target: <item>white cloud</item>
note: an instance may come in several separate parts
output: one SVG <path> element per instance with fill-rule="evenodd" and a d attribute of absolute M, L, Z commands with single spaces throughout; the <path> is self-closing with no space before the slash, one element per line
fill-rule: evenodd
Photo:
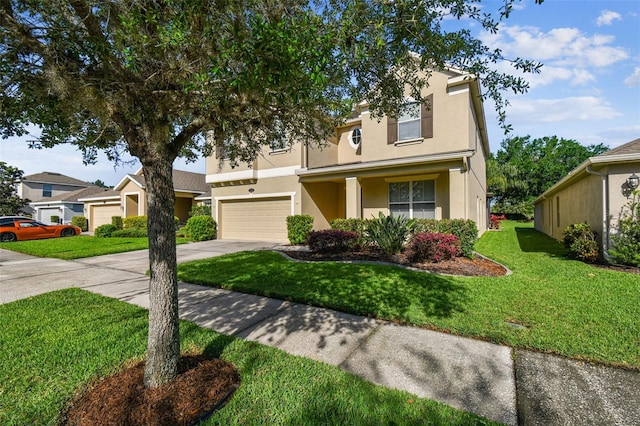
<path fill-rule="evenodd" d="M 572 97 L 557 99 L 541 99 L 527 100 L 521 97 L 510 100 L 510 105 L 507 112 L 510 121 L 515 123 L 519 122 L 526 123 L 555 123 L 577 121 L 585 121 L 609 119 L 623 115 L 614 109 L 611 105 L 602 99 L 591 96 L 583 96 L 581 97 Z"/>
<path fill-rule="evenodd" d="M 598 26 L 606 26 L 610 25 L 616 20 L 622 20 L 622 18 L 620 14 L 616 12 L 607 10 L 603 10 L 598 18 L 597 17 L 596 24 Z"/>
<path fill-rule="evenodd" d="M 640 67 L 636 67 L 633 73 L 626 78 L 623 82 L 623 84 L 627 87 L 633 87 L 640 86 Z"/>

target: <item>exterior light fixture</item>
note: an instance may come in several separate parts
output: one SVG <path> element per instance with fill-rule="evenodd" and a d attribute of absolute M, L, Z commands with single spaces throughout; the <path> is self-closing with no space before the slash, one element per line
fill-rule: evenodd
<path fill-rule="evenodd" d="M 640 184 L 640 177 L 638 177 L 634 172 L 630 177 L 628 177 L 626 181 L 627 185 L 631 190 L 635 190 Z"/>
<path fill-rule="evenodd" d="M 253 194 L 255 190 L 253 189 L 255 188 L 249 188 L 248 191 L 250 194 Z M 636 178 L 637 180 L 637 177 Z"/>

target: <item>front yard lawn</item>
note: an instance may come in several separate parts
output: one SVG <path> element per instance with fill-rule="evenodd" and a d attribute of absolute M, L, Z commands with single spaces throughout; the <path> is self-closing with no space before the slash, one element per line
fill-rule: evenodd
<path fill-rule="evenodd" d="M 0 305 L 0 323 L 8 325 L 0 335 L 0 425 L 40 425 L 57 424 L 61 412 L 74 393 L 89 385 L 92 379 L 107 376 L 144 357 L 149 313 L 141 308 L 78 289 L 67 289 Z M 211 425 L 243 424 L 248 425 L 274 424 L 279 425 L 327 424 L 344 425 L 394 424 L 469 425 L 493 425 L 490 421 L 433 401 L 418 398 L 406 392 L 387 389 L 370 383 L 342 371 L 336 367 L 287 354 L 277 349 L 223 335 L 200 328 L 189 322 L 181 322 L 180 331 L 183 351 L 217 356 L 235 365 L 239 372 L 242 384 L 228 403 L 204 424 Z"/>
<path fill-rule="evenodd" d="M 345 264 L 328 262 L 302 263 L 287 260 L 275 252 L 246 252 L 180 264 L 178 278 L 183 281 L 327 307 L 341 311 L 395 321 L 482 339 L 512 346 L 556 353 L 565 356 L 633 368 L 640 368 L 640 280 L 638 275 L 611 271 L 564 258 L 564 250 L 560 243 L 532 229 L 532 225 L 506 221 L 502 232 L 486 232 L 476 245 L 477 251 L 508 266 L 513 272 L 511 276 L 466 278 L 442 276 L 405 270 L 393 266 L 362 264 Z"/>
<path fill-rule="evenodd" d="M 48 257 L 68 260 L 73 259 L 90 257 L 132 251 L 148 249 L 148 238 L 100 238 L 84 235 L 74 237 L 34 240 L 5 243 L 0 243 L 0 249 L 5 249 L 40 257 Z M 177 244 L 189 242 L 189 239 L 183 238 L 177 238 Z"/>

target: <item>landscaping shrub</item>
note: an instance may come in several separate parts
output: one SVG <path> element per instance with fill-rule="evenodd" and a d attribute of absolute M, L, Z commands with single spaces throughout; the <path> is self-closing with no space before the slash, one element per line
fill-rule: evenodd
<path fill-rule="evenodd" d="M 569 249 L 569 256 L 575 259 L 591 263 L 595 262 L 599 256 L 599 249 L 595 234 L 587 223 L 572 224 L 565 228 L 563 232 L 563 240 L 565 247 Z"/>
<path fill-rule="evenodd" d="M 415 219 L 414 233 L 438 233 L 455 235 L 460 240 L 460 255 L 470 258 L 472 258 L 475 244 L 478 238 L 478 230 L 474 221 L 461 219 L 444 219 L 440 220 L 430 219 Z"/>
<path fill-rule="evenodd" d="M 290 244 L 295 245 L 303 244 L 307 243 L 308 238 L 313 226 L 313 217 L 309 215 L 294 215 L 286 217 L 288 237 Z"/>
<path fill-rule="evenodd" d="M 329 230 L 313 231 L 309 233 L 308 240 L 309 249 L 313 252 L 324 253 L 339 253 L 351 250 L 357 245 L 358 236 L 355 232 L 330 229 Z"/>
<path fill-rule="evenodd" d="M 202 215 L 198 216 L 193 216 L 187 220 L 186 230 L 190 238 L 194 241 L 202 241 L 215 239 L 217 231 L 217 225 L 214 219 L 209 215 Z"/>
<path fill-rule="evenodd" d="M 111 237 L 116 238 L 137 238 L 148 237 L 147 229 L 127 228 L 123 229 L 119 229 L 112 232 Z"/>
<path fill-rule="evenodd" d="M 113 225 L 117 227 L 117 229 L 123 229 L 123 218 L 120 216 L 112 216 L 111 219 Z"/>
<path fill-rule="evenodd" d="M 460 248 L 460 241 L 458 237 L 450 234 L 434 233 L 418 233 L 413 236 L 408 248 L 410 259 L 415 262 L 438 262 L 451 259 L 459 254 Z"/>
<path fill-rule="evenodd" d="M 640 267 L 640 192 L 636 190 L 632 194 L 632 198 L 623 208 L 618 220 L 617 229 L 617 233 L 612 235 L 613 247 L 610 251 L 612 261 L 621 264 Z"/>
<path fill-rule="evenodd" d="M 370 221 L 366 219 L 358 218 L 338 218 L 331 221 L 330 225 L 332 229 L 354 232 L 358 235 L 358 245 L 365 245 L 366 230 Z"/>
<path fill-rule="evenodd" d="M 490 219 L 490 228 L 492 229 L 496 229 L 496 230 L 500 229 L 500 225 L 501 221 L 505 220 L 506 218 L 504 214 L 500 215 L 491 214 Z"/>
<path fill-rule="evenodd" d="M 189 217 L 198 216 L 212 216 L 212 211 L 211 206 L 205 205 L 194 205 L 189 213 Z"/>
<path fill-rule="evenodd" d="M 52 223 L 57 224 L 61 223 L 60 222 L 60 217 L 56 215 L 52 215 L 50 219 Z"/>
<path fill-rule="evenodd" d="M 107 238 L 111 237 L 113 232 L 114 232 L 119 229 L 114 225 L 112 224 L 106 224 L 96 227 L 94 233 L 95 237 L 102 238 Z"/>
<path fill-rule="evenodd" d="M 177 231 L 180 227 L 180 221 L 179 217 L 175 216 L 174 217 L 174 230 L 176 230 Z"/>
<path fill-rule="evenodd" d="M 393 255 L 401 252 L 408 237 L 412 232 L 415 222 L 405 216 L 395 216 L 392 214 L 386 216 L 380 211 L 378 218 L 371 220 L 368 225 L 366 232 L 366 236 L 367 240 L 376 245 L 386 254 Z"/>
<path fill-rule="evenodd" d="M 131 228 L 136 229 L 147 229 L 147 216 L 133 216 L 131 217 L 127 217 L 123 219 L 123 229 Z"/>
<path fill-rule="evenodd" d="M 88 221 L 86 217 L 82 216 L 74 216 L 73 218 L 72 216 L 71 224 L 75 226 L 77 226 L 81 228 L 84 233 L 88 230 Z"/>

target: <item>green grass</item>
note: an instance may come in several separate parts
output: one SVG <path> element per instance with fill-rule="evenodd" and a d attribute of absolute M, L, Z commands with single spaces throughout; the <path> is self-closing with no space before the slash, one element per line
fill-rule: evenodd
<path fill-rule="evenodd" d="M 0 249 L 5 249 L 40 257 L 48 257 L 68 260 L 82 258 L 139 250 L 148 249 L 148 238 L 98 238 L 91 236 L 80 235 L 75 237 L 47 239 L 24 241 L 5 243 L 0 243 Z M 187 238 L 177 238 L 177 243 L 182 244 L 190 241 Z"/>
<path fill-rule="evenodd" d="M 441 276 L 406 270 L 392 266 L 363 264 L 303 263 L 288 261 L 278 254 L 270 252 L 246 252 L 186 263 L 179 265 L 179 280 L 311 304 L 356 314 L 391 320 L 483 339 L 515 347 L 526 348 L 632 368 L 640 368 L 640 280 L 637 275 L 611 271 L 564 258 L 564 250 L 561 244 L 534 230 L 530 224 L 503 222 L 503 232 L 486 232 L 476 245 L 477 251 L 508 266 L 513 272 L 511 276 L 466 278 Z M 526 325 L 524 329 L 514 328 L 508 322 Z"/>
<path fill-rule="evenodd" d="M 7 325 L 0 335 L 0 425 L 38 425 L 55 424 L 67 401 L 93 379 L 108 375 L 143 357 L 145 352 L 148 314 L 144 309 L 77 289 L 66 289 L 22 300 L 0 306 L 0 323 Z M 478 425 L 493 423 L 469 413 L 463 412 L 433 401 L 418 398 L 406 392 L 386 389 L 372 384 L 331 366 L 300 357 L 291 356 L 277 349 L 219 334 L 187 322 L 181 322 L 182 350 L 218 356 L 234 364 L 240 373 L 242 384 L 229 403 L 205 423 L 211 425 L 245 424 L 249 425 L 274 424 L 286 425 L 323 424 L 357 425 L 386 424 Z"/>

